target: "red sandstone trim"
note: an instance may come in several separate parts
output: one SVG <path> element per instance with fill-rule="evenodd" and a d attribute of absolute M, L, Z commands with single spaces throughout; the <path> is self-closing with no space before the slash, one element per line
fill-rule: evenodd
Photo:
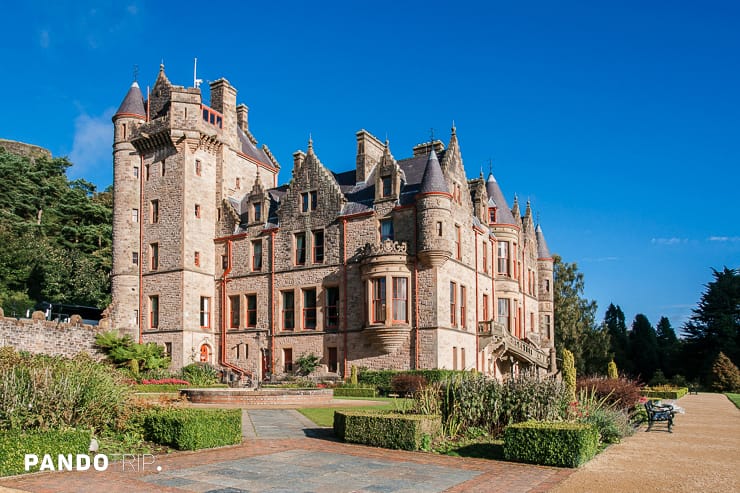
<path fill-rule="evenodd" d="M 134 118 L 146 121 L 146 116 L 144 115 L 140 115 L 132 113 L 117 113 L 112 117 L 112 121 L 116 122 L 115 121 L 116 119 L 124 117 L 129 118 Z"/>

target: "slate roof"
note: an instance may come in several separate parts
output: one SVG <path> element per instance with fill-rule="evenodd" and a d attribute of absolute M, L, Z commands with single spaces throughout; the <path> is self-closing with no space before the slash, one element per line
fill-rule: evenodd
<path fill-rule="evenodd" d="M 538 224 L 535 230 L 537 245 L 537 253 L 538 259 L 542 259 L 553 258 L 550 252 L 544 237 L 541 226 Z"/>
<path fill-rule="evenodd" d="M 493 206 L 497 207 L 497 223 L 502 224 L 516 224 L 514 218 L 501 190 L 492 173 L 488 177 L 486 184 L 486 188 L 489 198 L 494 202 Z"/>
<path fill-rule="evenodd" d="M 427 160 L 419 192 L 423 194 L 428 193 L 441 192 L 450 193 L 435 151 L 432 149 Z"/>
<path fill-rule="evenodd" d="M 269 166 L 273 166 L 272 162 L 262 149 L 255 146 L 246 134 L 241 128 L 237 128 L 237 132 L 240 143 L 241 151 L 252 159 Z"/>
<path fill-rule="evenodd" d="M 137 82 L 134 81 L 128 91 L 117 111 L 115 115 L 124 114 L 130 114 L 145 117 L 146 113 L 144 103 L 144 98 Z"/>

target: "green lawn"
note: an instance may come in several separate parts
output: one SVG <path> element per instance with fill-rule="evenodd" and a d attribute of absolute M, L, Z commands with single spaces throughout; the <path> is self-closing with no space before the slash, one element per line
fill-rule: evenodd
<path fill-rule="evenodd" d="M 372 398 L 363 398 L 341 397 L 340 400 L 368 400 L 385 402 L 381 405 L 348 407 L 344 406 L 317 408 L 308 408 L 298 409 L 298 411 L 318 425 L 324 427 L 332 427 L 334 412 L 338 410 L 346 411 L 349 410 L 394 410 L 407 409 L 411 403 L 411 399 L 378 397 Z"/>
<path fill-rule="evenodd" d="M 736 407 L 740 409 L 740 394 L 736 393 L 725 393 L 725 394 L 728 398 L 728 399 L 734 403 Z"/>

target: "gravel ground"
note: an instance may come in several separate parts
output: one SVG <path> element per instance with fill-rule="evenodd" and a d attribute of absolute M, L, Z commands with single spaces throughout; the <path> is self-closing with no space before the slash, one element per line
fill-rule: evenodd
<path fill-rule="evenodd" d="M 580 468 L 551 491 L 556 492 L 671 492 L 740 492 L 740 411 L 722 394 L 701 393 L 697 395 L 686 395 L 676 403 L 685 409 L 685 414 L 678 414 L 674 420 L 673 433 L 667 433 L 665 423 L 657 423 L 649 433 L 644 426 L 620 444 L 614 445 Z"/>

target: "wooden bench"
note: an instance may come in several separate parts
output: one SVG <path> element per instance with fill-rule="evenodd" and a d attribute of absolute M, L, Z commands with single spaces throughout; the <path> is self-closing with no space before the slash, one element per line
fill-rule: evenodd
<path fill-rule="evenodd" d="M 671 405 L 658 405 L 649 400 L 645 404 L 645 408 L 647 412 L 648 420 L 648 427 L 646 431 L 650 431 L 654 423 L 659 422 L 667 422 L 668 426 L 668 431 L 672 433 L 673 420 L 675 413 L 675 411 Z"/>

